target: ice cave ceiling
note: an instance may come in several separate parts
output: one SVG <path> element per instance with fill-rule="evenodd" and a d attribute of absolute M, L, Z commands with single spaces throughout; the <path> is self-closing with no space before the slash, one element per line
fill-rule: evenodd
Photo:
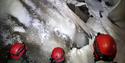
<path fill-rule="evenodd" d="M 117 44 L 118 51 L 116 57 L 114 61 L 118 62 L 119 63 L 124 63 L 125 61 L 125 56 L 124 58 L 125 52 L 125 32 L 124 34 L 125 28 L 125 0 L 0 0 L 0 30 L 1 44 L 4 45 L 12 44 L 16 41 L 24 42 L 27 46 L 28 46 L 30 55 L 32 60 L 34 61 L 30 63 L 49 63 L 49 61 L 48 60 L 54 47 L 63 47 L 66 53 L 66 63 L 94 63 L 93 51 L 92 44 L 98 32 L 106 34 L 110 34 L 115 40 Z M 8 39 L 6 38 L 9 37 Z"/>

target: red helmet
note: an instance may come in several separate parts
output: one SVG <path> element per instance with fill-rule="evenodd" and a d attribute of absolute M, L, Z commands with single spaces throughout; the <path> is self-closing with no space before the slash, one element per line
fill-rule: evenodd
<path fill-rule="evenodd" d="M 10 57 L 13 59 L 18 60 L 25 54 L 26 50 L 26 46 L 24 44 L 20 43 L 16 43 L 14 44 L 13 44 L 10 50 Z"/>
<path fill-rule="evenodd" d="M 96 37 L 96 38 L 93 45 L 94 46 L 94 50 L 95 60 L 99 60 L 108 61 L 113 61 L 114 57 L 115 58 L 117 50 L 115 41 L 114 40 L 109 34 L 101 34 L 99 33 Z"/>
<path fill-rule="evenodd" d="M 60 63 L 64 61 L 66 59 L 64 57 L 65 53 L 63 49 L 64 48 L 57 47 L 55 48 L 54 48 L 51 55 L 51 59 L 56 63 Z"/>

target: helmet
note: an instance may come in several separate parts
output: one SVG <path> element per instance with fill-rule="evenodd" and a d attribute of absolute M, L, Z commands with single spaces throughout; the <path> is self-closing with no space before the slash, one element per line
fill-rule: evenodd
<path fill-rule="evenodd" d="M 115 58 L 117 50 L 115 41 L 114 40 L 109 34 L 101 34 L 99 33 L 96 37 L 93 45 L 94 47 L 94 53 L 95 59 L 96 61 L 100 60 L 107 61 L 113 61 L 114 57 Z"/>
<path fill-rule="evenodd" d="M 13 59 L 18 60 L 25 54 L 26 50 L 26 46 L 22 43 L 16 43 L 12 45 L 10 49 L 10 57 Z"/>
<path fill-rule="evenodd" d="M 59 63 L 64 62 L 65 58 L 64 57 L 65 53 L 63 49 L 64 48 L 57 47 L 53 49 L 51 56 L 51 58 L 54 62 L 55 63 Z"/>

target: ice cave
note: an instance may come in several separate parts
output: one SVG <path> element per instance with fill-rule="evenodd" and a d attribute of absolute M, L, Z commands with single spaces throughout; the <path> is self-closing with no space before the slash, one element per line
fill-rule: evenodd
<path fill-rule="evenodd" d="M 125 17 L 125 0 L 0 0 L 0 63 L 124 63 L 125 61 L 125 56 L 124 58 L 125 52 L 125 21 L 124 23 Z"/>

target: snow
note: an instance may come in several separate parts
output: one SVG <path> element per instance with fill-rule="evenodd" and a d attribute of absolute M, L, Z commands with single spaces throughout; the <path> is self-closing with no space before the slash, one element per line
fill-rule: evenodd
<path fill-rule="evenodd" d="M 94 49 L 93 51 L 93 45 L 92 44 L 94 40 L 94 37 L 93 39 L 89 39 L 89 45 L 87 45 L 79 49 L 75 48 L 74 48 L 71 50 L 70 51 L 68 54 L 69 58 L 68 57 L 69 61 L 68 59 L 67 63 L 82 63 L 80 62 L 85 63 L 94 63 L 94 58 L 93 53 Z"/>
<path fill-rule="evenodd" d="M 23 0 L 24 3 L 30 7 L 30 10 L 26 10 L 28 9 L 18 0 L 6 0 L 5 3 L 6 1 L 5 6 L 7 3 L 8 7 L 7 9 L 6 7 L 7 12 L 6 10 L 5 15 L 6 13 L 17 18 L 19 22 L 26 26 L 26 29 L 17 26 L 12 29 L 16 32 L 18 32 L 16 31 L 25 33 L 26 41 L 26 43 L 28 46 L 29 47 L 35 61 L 36 59 L 37 63 L 43 63 L 41 62 L 48 63 L 49 63 L 48 58 L 49 60 L 53 48 L 58 47 L 63 47 L 66 52 L 67 63 L 94 63 L 93 48 L 92 43 L 93 45 L 94 39 L 94 38 L 98 32 L 104 33 L 108 33 L 114 37 L 116 39 L 120 38 L 120 33 L 118 33 L 120 29 L 110 22 L 110 21 L 107 16 L 118 4 L 113 7 L 112 9 L 105 6 L 104 3 L 105 2 L 101 3 L 99 1 L 95 0 L 85 0 L 85 3 L 82 3 L 75 0 L 70 0 L 66 2 L 67 1 L 61 0 Z M 90 17 L 87 22 L 88 23 L 84 23 L 76 14 L 71 11 L 67 5 L 67 3 L 71 3 L 77 6 L 86 5 L 87 5 L 88 8 L 91 15 L 95 16 L 94 17 Z M 77 47 L 72 47 L 73 42 L 74 44 L 75 42 L 78 48 L 79 46 L 79 49 L 75 48 Z M 99 14 L 99 11 L 103 11 L 102 14 L 103 17 L 101 18 Z M 28 11 L 32 11 L 31 10 L 36 14 L 34 15 Z M 66 45 L 67 43 L 71 45 L 72 46 L 68 46 Z M 49 5 L 47 4 L 44 3 L 49 3 Z M 39 3 L 37 2 L 35 1 L 39 1 Z M 79 30 L 78 28 L 80 28 L 80 32 Z"/>
<path fill-rule="evenodd" d="M 23 6 L 20 1 L 15 0 L 15 2 L 14 0 L 8 9 L 10 11 L 7 13 L 17 18 L 19 21 L 20 22 L 22 23 L 27 27 L 31 25 L 31 23 L 30 23 L 32 19 L 27 11 Z M 8 2 L 11 2 L 11 0 L 8 0 Z"/>
<path fill-rule="evenodd" d="M 13 27 L 13 31 L 15 32 L 19 32 L 24 33 L 26 32 L 24 28 L 23 27 L 15 26 L 17 27 Z"/>
<path fill-rule="evenodd" d="M 72 4 L 76 6 L 82 6 L 87 4 L 83 2 L 79 2 L 76 0 L 65 0 L 67 4 L 68 3 Z"/>

